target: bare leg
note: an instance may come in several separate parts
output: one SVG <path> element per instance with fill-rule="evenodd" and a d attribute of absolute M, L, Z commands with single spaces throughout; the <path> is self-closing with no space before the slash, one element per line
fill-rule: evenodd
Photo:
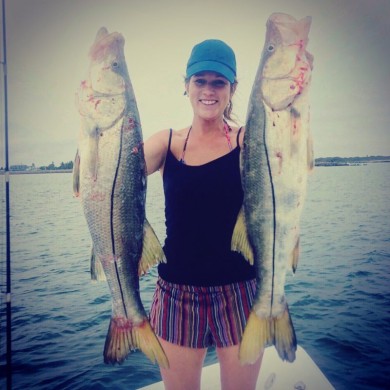
<path fill-rule="evenodd" d="M 169 369 L 160 368 L 163 381 L 165 386 L 165 390 L 181 390 L 184 388 L 187 390 L 199 390 L 201 383 L 201 373 L 204 359 L 206 355 L 207 349 L 203 348 L 199 349 L 195 348 L 182 347 L 168 342 L 158 337 L 160 342 L 169 361 Z"/>
<path fill-rule="evenodd" d="M 221 390 L 255 390 L 262 360 L 262 354 L 254 364 L 250 365 L 241 365 L 238 359 L 238 355 L 239 345 L 229 347 L 216 349 L 218 358 L 220 363 L 221 379 Z"/>

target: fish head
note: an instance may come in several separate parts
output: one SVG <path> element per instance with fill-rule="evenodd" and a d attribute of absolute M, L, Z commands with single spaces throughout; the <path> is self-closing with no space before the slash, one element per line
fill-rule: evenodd
<path fill-rule="evenodd" d="M 306 49 L 311 22 L 311 17 L 306 17 L 298 21 L 290 15 L 279 13 L 274 13 L 268 19 L 267 24 L 266 37 L 262 55 L 261 80 L 262 95 L 265 103 L 275 111 L 284 109 L 293 103 L 295 98 L 303 93 L 310 81 L 311 72 L 313 65 L 313 57 Z"/>
<path fill-rule="evenodd" d="M 128 76 L 124 53 L 124 38 L 120 33 L 114 32 L 109 34 L 105 27 L 101 27 L 98 31 L 94 42 L 89 51 L 90 62 L 89 75 L 89 85 L 95 93 L 114 95 L 124 93 L 127 86 L 125 81 L 129 79 Z"/>

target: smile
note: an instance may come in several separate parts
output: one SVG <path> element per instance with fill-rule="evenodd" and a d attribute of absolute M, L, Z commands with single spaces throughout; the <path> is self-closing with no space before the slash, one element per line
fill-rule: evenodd
<path fill-rule="evenodd" d="M 200 99 L 199 101 L 204 104 L 207 105 L 212 105 L 217 103 L 219 101 L 215 100 L 206 100 Z"/>

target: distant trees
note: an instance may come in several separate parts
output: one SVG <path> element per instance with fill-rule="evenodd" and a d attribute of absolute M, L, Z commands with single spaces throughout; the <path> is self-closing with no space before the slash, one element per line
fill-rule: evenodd
<path fill-rule="evenodd" d="M 59 169 L 73 169 L 73 161 L 70 161 L 66 163 L 61 162 Z"/>
<path fill-rule="evenodd" d="M 59 166 L 56 166 L 53 162 L 47 166 L 42 166 L 38 169 L 43 170 L 66 170 L 73 169 L 73 161 L 71 161 L 64 163 L 65 162 L 61 162 Z"/>
<path fill-rule="evenodd" d="M 68 161 L 70 162 L 61 162 L 59 166 L 58 166 L 53 162 L 50 164 L 46 166 L 41 166 L 37 168 L 35 163 L 32 163 L 30 166 L 22 164 L 18 165 L 11 165 L 10 167 L 10 171 L 36 171 L 43 170 L 41 171 L 52 170 L 72 170 L 73 168 L 73 161 Z M 0 168 L 1 171 L 4 168 Z"/>

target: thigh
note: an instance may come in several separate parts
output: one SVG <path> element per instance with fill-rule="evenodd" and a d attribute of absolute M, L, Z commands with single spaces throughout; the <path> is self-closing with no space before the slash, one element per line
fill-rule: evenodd
<path fill-rule="evenodd" d="M 238 358 L 239 345 L 228 347 L 216 348 L 217 355 L 220 363 L 221 381 L 221 390 L 234 390 L 238 389 L 243 390 L 254 390 L 256 386 L 262 360 L 262 354 L 254 364 L 246 365 L 241 365 Z"/>
<path fill-rule="evenodd" d="M 169 368 L 167 369 L 160 368 L 162 377 L 166 390 L 181 390 L 184 388 L 187 390 L 199 390 L 201 382 L 201 373 L 204 360 L 207 350 L 206 348 L 192 348 L 179 346 L 164 340 L 159 337 L 159 340 L 169 361 Z"/>

